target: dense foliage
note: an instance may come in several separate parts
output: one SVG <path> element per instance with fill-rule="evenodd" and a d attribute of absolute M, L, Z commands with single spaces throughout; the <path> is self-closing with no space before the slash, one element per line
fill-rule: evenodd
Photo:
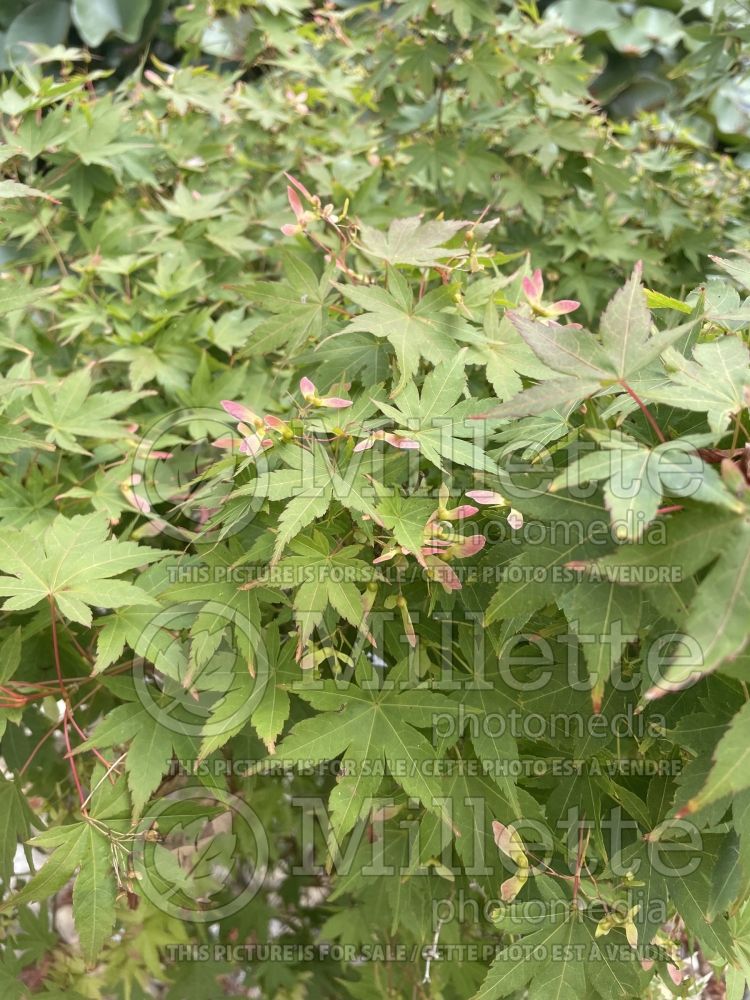
<path fill-rule="evenodd" d="M 312 7 L 301 1 L 202 5 L 63 2 L 58 37 L 34 35 L 15 22 L 52 0 L 0 4 L 10 67 L 0 94 L 2 129 L 0 479 L 1 980 L 9 997 L 245 997 L 622 998 L 743 994 L 750 975 L 750 659 L 750 503 L 748 463 L 750 241 L 742 129 L 719 122 L 714 55 L 727 53 L 724 80 L 741 80 L 744 21 L 733 3 L 675 5 L 672 39 L 662 31 L 659 71 L 672 74 L 667 106 L 630 119 L 631 106 L 602 110 L 591 97 L 628 42 L 647 55 L 646 5 L 591 4 L 621 20 L 581 24 L 577 3 L 409 3 Z"/>

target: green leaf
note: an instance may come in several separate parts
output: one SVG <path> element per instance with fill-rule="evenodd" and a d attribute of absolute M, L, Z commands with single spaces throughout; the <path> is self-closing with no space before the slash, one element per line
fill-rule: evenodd
<path fill-rule="evenodd" d="M 242 290 L 250 300 L 268 309 L 273 315 L 254 327 L 247 352 L 255 356 L 284 347 L 289 356 L 293 356 L 298 349 L 310 339 L 317 340 L 323 331 L 326 314 L 326 303 L 331 291 L 328 275 L 318 278 L 313 270 L 297 254 L 287 253 L 284 257 L 284 280 L 276 282 L 258 281 L 248 286 L 242 286 Z"/>
<path fill-rule="evenodd" d="M 615 30 L 621 27 L 623 20 L 616 5 L 606 0 L 560 0 L 551 6 L 551 13 L 562 21 L 568 30 L 573 32 L 587 35 L 597 31 L 610 30 Z"/>
<path fill-rule="evenodd" d="M 669 892 L 689 932 L 696 937 L 705 951 L 731 962 L 734 957 L 734 946 L 728 924 L 724 917 L 717 916 L 709 922 L 709 902 L 712 890 L 711 876 L 708 869 L 711 862 L 716 862 L 713 856 L 705 856 L 700 859 L 703 863 L 698 867 L 691 878 L 673 877 L 668 878 Z M 668 864 L 680 857 L 681 851 L 674 856 L 670 856 Z"/>
<path fill-rule="evenodd" d="M 696 345 L 693 350 L 693 361 L 689 360 L 674 352 L 669 354 L 670 374 L 670 385 L 663 387 L 657 386 L 649 390 L 648 398 L 653 401 L 673 405 L 690 411 L 705 412 L 711 429 L 715 431 L 723 431 L 731 419 L 748 405 L 748 393 L 750 385 L 750 356 L 747 348 L 737 336 L 728 335 L 717 341 Z"/>
<path fill-rule="evenodd" d="M 746 886 L 746 877 L 743 870 L 741 850 L 738 836 L 733 830 L 723 837 L 716 865 L 711 879 L 708 918 L 711 922 L 720 914 L 724 914 Z"/>
<path fill-rule="evenodd" d="M 465 366 L 467 359 L 466 350 L 459 350 L 452 360 L 438 364 L 426 377 L 419 393 L 413 383 L 408 383 L 394 405 L 375 400 L 377 408 L 394 421 L 399 434 L 418 444 L 421 452 L 432 464 L 444 471 L 456 465 L 497 473 L 497 464 L 485 454 L 486 436 L 485 427 L 475 419 L 484 407 L 480 400 L 461 400 L 466 384 Z"/>
<path fill-rule="evenodd" d="M 64 616 L 87 626 L 91 624 L 92 616 L 89 606 L 120 607 L 125 605 L 154 603 L 150 596 L 135 585 L 111 578 L 130 570 L 161 559 L 163 552 L 130 542 L 121 542 L 109 537 L 107 519 L 97 513 L 68 519 L 60 515 L 48 526 L 40 527 L 32 523 L 21 531 L 0 530 L 0 570 L 8 575 L 0 577 L 0 595 L 8 598 L 4 605 L 5 610 L 25 610 L 51 598 Z"/>
<path fill-rule="evenodd" d="M 744 510 L 743 504 L 729 493 L 717 473 L 695 453 L 695 445 L 688 440 L 665 442 L 652 450 L 616 431 L 598 432 L 591 430 L 591 434 L 604 450 L 586 455 L 559 474 L 550 486 L 551 492 L 563 488 L 570 490 L 588 481 L 605 481 L 604 498 L 611 515 L 616 537 L 622 540 L 632 540 L 640 537 L 656 516 L 664 495 L 693 498 L 721 506 L 740 514 Z"/>
<path fill-rule="evenodd" d="M 740 655 L 750 639 L 747 624 L 750 613 L 750 524 L 739 518 L 735 532 L 725 533 L 721 539 L 721 548 L 718 560 L 704 579 L 689 606 L 683 627 L 697 650 L 698 658 L 692 657 L 689 662 L 677 662 L 668 666 L 663 677 L 646 695 L 652 698 L 694 682 Z"/>
<path fill-rule="evenodd" d="M 688 314 L 692 313 L 692 307 L 678 299 L 650 289 L 645 290 L 647 306 L 651 309 L 669 309 Z"/>
<path fill-rule="evenodd" d="M 747 623 L 750 617 L 750 524 L 744 523 L 699 588 L 697 596 L 690 605 L 690 612 L 685 626 L 688 633 L 698 645 L 702 656 L 701 674 L 711 672 L 727 660 L 734 659 L 745 647 L 748 641 Z M 678 681 L 677 675 L 671 671 L 666 676 L 666 682 Z"/>
<path fill-rule="evenodd" d="M 361 225 L 361 248 L 367 255 L 382 260 L 389 265 L 407 264 L 419 267 L 430 267 L 448 258 L 459 258 L 467 256 L 468 251 L 462 248 L 450 250 L 443 248 L 443 244 L 453 237 L 456 233 L 470 225 L 468 221 L 452 221 L 438 220 L 423 222 L 420 216 L 395 220 L 390 223 L 387 235 L 367 225 Z"/>
<path fill-rule="evenodd" d="M 36 438 L 23 428 L 10 422 L 4 416 L 0 416 L 0 454 L 12 454 L 30 448 L 36 448 L 46 451 L 54 451 L 54 446 L 40 439 Z"/>
<path fill-rule="evenodd" d="M 597 393 L 601 388 L 600 383 L 592 379 L 583 379 L 572 376 L 565 378 L 552 379 L 524 390 L 498 407 L 486 412 L 486 416 L 501 419 L 511 419 L 542 414 L 567 407 Z"/>
<path fill-rule="evenodd" d="M 84 822 L 56 828 L 49 837 L 42 834 L 32 839 L 32 843 L 43 847 L 48 845 L 54 848 L 53 852 L 42 866 L 20 890 L 0 904 L 0 911 L 6 911 L 22 904 L 44 900 L 59 890 L 67 883 L 86 854 L 86 840 L 88 832 L 88 824 Z"/>
<path fill-rule="evenodd" d="M 33 57 L 28 44 L 42 44 L 52 46 L 64 41 L 68 33 L 70 22 L 70 7 L 61 0 L 35 0 L 13 20 L 5 36 L 5 58 L 11 66 L 31 61 Z"/>
<path fill-rule="evenodd" d="M 501 952 L 494 961 L 480 989 L 472 996 L 472 1000 L 493 1000 L 513 994 L 529 984 L 529 996 L 559 1000 L 575 1000 L 585 994 L 585 979 L 582 962 L 570 959 L 571 947 L 582 942 L 584 935 L 583 928 L 575 915 L 563 921 L 552 919 L 538 930 L 523 937 L 521 941 L 524 955 L 529 956 L 523 961 L 518 961 L 517 954 L 518 950 L 511 947 Z"/>
<path fill-rule="evenodd" d="M 85 43 L 90 46 L 97 47 L 112 32 L 130 43 L 137 41 L 142 29 L 144 19 L 151 5 L 151 0 L 72 0 L 71 12 L 74 23 Z"/>
<path fill-rule="evenodd" d="M 636 590 L 608 582 L 582 581 L 571 591 L 563 596 L 559 603 L 582 647 L 592 685 L 592 700 L 595 713 L 600 711 L 605 685 L 613 670 L 621 661 L 627 644 L 636 640 L 641 610 L 641 596 Z"/>
<path fill-rule="evenodd" d="M 324 517 L 331 503 L 333 486 L 329 484 L 319 487 L 302 488 L 298 494 L 285 506 L 278 519 L 278 529 L 274 546 L 273 562 L 278 560 L 288 542 L 304 528 L 315 520 Z"/>
<path fill-rule="evenodd" d="M 37 304 L 40 300 L 56 291 L 56 286 L 44 288 L 30 287 L 19 283 L 1 282 L 0 287 L 0 315 L 7 315 L 26 308 L 30 305 Z"/>
<path fill-rule="evenodd" d="M 252 723 L 259 737 L 263 742 L 268 753 L 273 754 L 276 748 L 276 740 L 282 731 L 291 709 L 290 699 L 284 685 L 293 682 L 298 676 L 291 644 L 287 643 L 281 646 L 278 629 L 273 626 L 264 631 L 264 642 L 269 665 L 269 678 L 260 701 L 251 716 Z"/>
<path fill-rule="evenodd" d="M 28 839 L 31 815 L 25 799 L 14 781 L 4 778 L 0 782 L 0 878 L 6 887 L 13 872 L 14 859 L 18 843 Z"/>
<path fill-rule="evenodd" d="M 543 537 L 538 544 L 524 548 L 498 567 L 501 582 L 488 604 L 484 616 L 485 625 L 519 616 L 527 620 L 531 614 L 550 602 L 559 599 L 564 591 L 575 586 L 575 578 L 571 576 L 567 583 L 560 581 L 554 568 L 581 559 L 592 549 L 575 538 L 561 545 L 551 538 L 547 539 Z"/>
<path fill-rule="evenodd" d="M 0 199 L 23 198 L 31 198 L 40 197 L 50 201 L 55 200 L 47 193 L 38 189 L 16 181 L 10 180 L 2 180 L 0 183 Z"/>
<path fill-rule="evenodd" d="M 688 811 L 693 812 L 729 794 L 737 794 L 750 786 L 750 703 L 747 703 L 734 717 L 726 733 L 719 742 L 714 752 L 713 759 L 714 763 L 704 787 L 697 796 L 690 801 Z"/>
<path fill-rule="evenodd" d="M 458 348 L 459 342 L 468 338 L 470 330 L 466 321 L 456 314 L 451 290 L 446 286 L 431 291 L 415 304 L 411 295 L 405 303 L 381 288 L 363 288 L 352 286 L 337 286 L 351 301 L 367 310 L 350 322 L 343 332 L 364 331 L 389 340 L 395 352 L 401 378 L 391 396 L 397 396 L 405 387 L 409 378 L 416 374 L 422 357 L 434 365 L 452 360 Z"/>
<path fill-rule="evenodd" d="M 738 250 L 735 257 L 728 259 L 710 255 L 711 259 L 724 270 L 734 277 L 745 289 L 750 290 L 750 256 L 745 252 Z"/>
<path fill-rule="evenodd" d="M 516 329 L 539 359 L 552 370 L 581 380 L 612 381 L 616 379 L 614 368 L 607 353 L 592 334 L 584 330 L 553 325 L 526 317 L 518 313 L 512 312 L 507 315 Z"/>
<path fill-rule="evenodd" d="M 124 391 L 92 393 L 93 385 L 90 370 L 84 369 L 66 377 L 53 387 L 35 386 L 32 391 L 33 405 L 27 409 L 32 420 L 49 428 L 46 439 L 67 450 L 84 454 L 85 450 L 75 441 L 76 437 L 110 439 L 123 438 L 125 434 L 124 424 L 110 417 L 133 405 L 144 394 Z"/>
<path fill-rule="evenodd" d="M 83 957 L 87 964 L 92 965 L 99 961 L 103 945 L 109 941 L 115 923 L 115 907 L 116 885 L 112 867 L 110 844 L 105 836 L 88 823 L 82 837 L 80 852 L 80 870 L 73 889 L 73 915 Z"/>
<path fill-rule="evenodd" d="M 640 571 L 647 567 L 664 570 L 675 568 L 682 578 L 689 577 L 715 559 L 717 552 L 729 544 L 742 525 L 742 519 L 726 511 L 715 511 L 708 519 L 702 509 L 694 508 L 679 513 L 665 522 L 665 536 L 657 539 L 645 537 L 641 540 L 620 546 L 614 553 L 601 557 L 594 567 L 613 581 L 633 584 L 642 582 L 644 575 Z"/>
<path fill-rule="evenodd" d="M 0 683 L 4 684 L 13 677 L 20 665 L 22 648 L 22 642 L 21 629 L 19 627 L 6 637 L 0 646 Z"/>
<path fill-rule="evenodd" d="M 620 378 L 626 378 L 629 373 L 642 366 L 643 349 L 650 335 L 651 320 L 641 279 L 642 267 L 639 262 L 628 282 L 613 297 L 602 316 L 600 330 L 603 346 L 613 361 L 615 371 Z"/>
<path fill-rule="evenodd" d="M 419 553 L 424 543 L 424 532 L 429 517 L 437 509 L 434 501 L 402 496 L 396 494 L 380 501 L 376 509 L 378 516 L 386 528 L 392 532 L 398 544 L 413 553 Z"/>
<path fill-rule="evenodd" d="M 106 748 L 129 744 L 125 762 L 134 815 L 139 816 L 169 768 L 173 755 L 181 756 L 190 743 L 180 731 L 179 720 L 173 721 L 171 729 L 165 725 L 166 713 L 162 716 L 152 706 L 128 701 L 109 712 L 95 729 L 90 738 L 79 745 L 75 751 L 80 754 L 93 748 Z"/>
<path fill-rule="evenodd" d="M 297 723 L 279 746 L 273 761 L 287 767 L 307 762 L 316 763 L 333 759 L 343 754 L 345 762 L 351 758 L 352 774 L 365 762 L 377 773 L 378 763 L 387 765 L 394 778 L 408 794 L 416 797 L 430 810 L 442 812 L 440 782 L 431 771 L 437 753 L 418 728 L 432 726 L 437 712 L 456 714 L 457 706 L 444 695 L 410 685 L 403 665 L 390 671 L 387 683 L 379 681 L 376 673 L 361 666 L 358 672 L 359 684 L 322 681 L 312 691 L 298 685 L 294 692 L 317 710 L 318 714 Z"/>

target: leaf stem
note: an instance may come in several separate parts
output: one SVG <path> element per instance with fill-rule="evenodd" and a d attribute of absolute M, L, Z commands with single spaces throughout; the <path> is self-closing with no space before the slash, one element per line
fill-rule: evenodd
<path fill-rule="evenodd" d="M 663 433 L 657 422 L 644 403 L 633 389 L 624 380 L 619 383 L 636 403 L 643 413 L 654 432 L 661 443 L 665 443 L 667 439 Z"/>

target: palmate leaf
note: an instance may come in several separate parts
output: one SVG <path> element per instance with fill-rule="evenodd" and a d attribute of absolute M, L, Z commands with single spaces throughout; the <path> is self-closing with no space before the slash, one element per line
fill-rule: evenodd
<path fill-rule="evenodd" d="M 373 488 L 370 475 L 370 457 L 356 454 L 338 466 L 318 443 L 311 448 L 292 446 L 284 452 L 284 459 L 289 465 L 263 474 L 262 478 L 234 491 L 231 499 L 259 495 L 270 501 L 289 500 L 278 516 L 275 541 L 271 564 L 276 565 L 289 541 L 310 524 L 324 516 L 334 500 L 353 512 L 370 516 L 374 515 Z"/>
<path fill-rule="evenodd" d="M 708 520 L 701 508 L 693 507 L 670 517 L 665 523 L 665 537 L 649 538 L 619 546 L 616 551 L 600 558 L 590 566 L 607 579 L 625 584 L 636 585 L 645 580 L 647 568 L 662 570 L 662 578 L 668 578 L 667 569 L 675 569 L 674 578 L 689 578 L 713 560 L 719 551 L 728 546 L 743 520 L 727 510 L 716 510 Z"/>
<path fill-rule="evenodd" d="M 44 864 L 20 890 L 0 905 L 0 911 L 28 903 L 42 900 L 52 895 L 64 886 L 78 867 L 85 852 L 85 841 L 88 824 L 81 822 L 53 829 L 33 838 L 32 843 L 41 848 L 50 848 L 53 852 Z"/>
<path fill-rule="evenodd" d="M 73 891 L 73 916 L 83 958 L 89 966 L 100 959 L 103 946 L 110 940 L 115 920 L 115 903 L 117 888 L 113 868 L 111 842 L 107 832 L 107 826 L 122 833 L 128 826 L 127 797 L 122 780 L 111 785 L 106 781 L 104 768 L 97 764 L 92 775 L 92 794 L 90 806 L 92 819 L 50 829 L 32 838 L 30 842 L 35 847 L 52 851 L 42 866 L 22 888 L 0 904 L 0 912 L 17 909 L 21 905 L 45 900 L 61 889 L 76 875 Z"/>
<path fill-rule="evenodd" d="M 492 725 L 480 721 L 479 725 L 469 727 L 471 743 L 478 760 L 491 762 L 488 778 L 497 786 L 503 798 L 510 806 L 507 816 L 498 812 L 490 819 L 499 819 L 507 823 L 521 816 L 533 815 L 533 807 L 525 797 L 522 803 L 512 766 L 520 759 L 517 743 L 509 725 Z M 507 718 L 512 705 L 505 694 L 500 692 L 495 684 L 488 684 L 486 673 L 472 677 L 471 682 L 463 684 L 460 692 L 455 695 L 467 717 L 496 720 Z"/>
<path fill-rule="evenodd" d="M 73 891 L 73 913 L 82 953 L 87 963 L 95 963 L 104 945 L 110 938 L 115 919 L 116 884 L 113 873 L 110 844 L 107 838 L 88 822 L 82 837 L 80 867 Z"/>
<path fill-rule="evenodd" d="M 7 315 L 25 309 L 31 305 L 37 305 L 41 299 L 51 294 L 57 290 L 57 286 L 50 286 L 46 288 L 30 287 L 19 282 L 13 282 L 3 281 L 0 285 L 0 315 Z"/>
<path fill-rule="evenodd" d="M 593 334 L 585 330 L 553 324 L 547 324 L 511 311 L 509 318 L 516 329 L 538 358 L 553 371 L 565 375 L 604 382 L 616 380 L 615 365 L 605 349 Z"/>
<path fill-rule="evenodd" d="M 60 514 L 50 525 L 41 527 L 32 522 L 20 531 L 0 530 L 0 571 L 8 575 L 0 576 L 0 595 L 7 598 L 3 606 L 5 610 L 25 610 L 51 597 L 64 616 L 87 627 L 92 621 L 91 606 L 115 608 L 127 605 L 154 603 L 148 594 L 136 585 L 111 578 L 164 557 L 164 553 L 133 542 L 121 542 L 109 536 L 109 526 L 105 516 L 98 513 L 67 518 Z"/>
<path fill-rule="evenodd" d="M 651 315 L 647 305 L 646 294 L 641 282 L 642 266 L 640 261 L 636 266 L 631 277 L 624 287 L 615 293 L 602 316 L 600 324 L 600 333 L 603 346 L 619 378 L 625 378 L 633 371 L 643 366 L 646 346 L 651 331 Z"/>
<path fill-rule="evenodd" d="M 293 602 L 295 617 L 300 626 L 299 643 L 303 647 L 322 618 L 326 607 L 330 605 L 342 618 L 359 628 L 363 613 L 360 593 L 354 580 L 367 581 L 373 577 L 372 567 L 356 557 L 361 547 L 351 546 L 335 549 L 327 537 L 319 531 L 314 531 L 311 537 L 298 537 L 290 543 L 290 552 L 277 566 L 279 585 L 284 588 L 296 587 Z"/>
<path fill-rule="evenodd" d="M 499 319 L 497 306 L 491 297 L 485 309 L 483 328 L 485 337 L 481 343 L 470 348 L 470 362 L 485 364 L 487 378 L 499 399 L 508 399 L 522 390 L 521 374 L 538 379 L 548 378 L 553 372 L 539 360 L 506 317 Z"/>
<path fill-rule="evenodd" d="M 750 638 L 748 623 L 750 619 L 750 524 L 746 518 L 737 527 L 736 533 L 726 539 L 724 548 L 716 564 L 702 582 L 689 608 L 689 613 L 684 624 L 686 633 L 691 637 L 700 652 L 700 663 L 698 671 L 693 670 L 691 676 L 694 680 L 717 669 L 722 664 L 735 658 L 744 650 Z M 685 683 L 690 672 L 686 667 L 671 666 L 666 673 L 664 683 L 668 688 Z"/>
<path fill-rule="evenodd" d="M 27 448 L 36 448 L 47 451 L 54 451 L 53 445 L 32 435 L 21 426 L 10 421 L 4 416 L 0 416 L 0 454 L 12 454 Z"/>
<path fill-rule="evenodd" d="M 320 487 L 311 487 L 302 491 L 288 502 L 279 516 L 277 533 L 274 548 L 273 561 L 278 560 L 287 543 L 312 522 L 323 517 L 330 505 L 333 495 L 333 487 L 331 483 Z"/>
<path fill-rule="evenodd" d="M 412 382 L 408 383 L 394 404 L 375 400 L 378 408 L 393 420 L 398 433 L 419 444 L 420 451 L 432 464 L 441 469 L 455 465 L 497 473 L 497 464 L 485 454 L 484 425 L 476 421 L 475 415 L 483 409 L 482 401 L 462 399 L 466 389 L 466 374 L 467 352 L 463 349 L 455 352 L 450 360 L 438 364 L 425 378 L 420 392 Z"/>
<path fill-rule="evenodd" d="M 509 782 L 504 788 L 489 775 L 466 773 L 466 768 L 446 768 L 446 775 L 441 782 L 444 808 L 450 819 L 433 812 L 425 812 L 420 825 L 420 861 L 426 864 L 432 859 L 441 856 L 444 843 L 453 835 L 457 852 L 465 869 L 470 871 L 490 898 L 496 898 L 501 884 L 514 872 L 512 865 L 505 866 L 498 851 L 493 830 L 493 822 L 497 820 L 506 825 L 522 821 L 542 822 L 542 813 L 538 804 L 530 794 Z M 486 764 L 494 763 L 493 758 L 483 758 Z"/>
<path fill-rule="evenodd" d="M 610 580 L 635 585 L 644 581 L 644 572 L 661 570 L 666 583 L 649 589 L 649 598 L 658 606 L 663 600 L 665 617 L 675 619 L 675 611 L 669 600 L 670 581 L 686 581 L 704 566 L 716 561 L 686 605 L 679 599 L 678 623 L 691 642 L 696 655 L 685 657 L 676 656 L 646 693 L 646 699 L 654 699 L 693 683 L 739 655 L 750 638 L 747 627 L 750 604 L 750 524 L 746 518 L 724 511 L 716 512 L 708 522 L 696 509 L 674 516 L 666 526 L 666 538 L 658 543 L 645 540 L 639 544 L 623 545 L 615 554 L 602 558 L 596 565 L 597 571 L 606 574 Z"/>
<path fill-rule="evenodd" d="M 422 687 L 417 687 L 410 682 L 406 663 L 394 668 L 383 678 L 361 660 L 357 669 L 357 682 L 320 681 L 309 690 L 298 684 L 293 692 L 315 708 L 318 714 L 297 723 L 280 744 L 271 762 L 287 767 L 325 762 L 343 755 L 343 761 L 351 764 L 351 781 L 361 785 L 362 763 L 366 762 L 369 774 L 383 775 L 385 766 L 407 794 L 418 799 L 430 810 L 441 812 L 441 784 L 432 769 L 437 759 L 435 749 L 418 729 L 431 727 L 438 713 L 455 716 L 457 704 L 446 696 Z M 352 816 L 357 811 L 349 805 Z"/>
<path fill-rule="evenodd" d="M 323 330 L 326 313 L 326 303 L 331 291 L 330 276 L 327 271 L 320 279 L 308 264 L 297 254 L 287 253 L 284 257 L 284 280 L 279 282 L 257 281 L 240 289 L 249 300 L 269 310 L 273 314 L 254 328 L 246 350 L 252 356 L 259 356 L 272 351 L 283 349 L 291 356 L 310 339 L 318 339 Z"/>
<path fill-rule="evenodd" d="M 102 620 L 102 627 L 97 636 L 97 655 L 92 672 L 98 675 L 114 664 L 128 646 L 139 655 L 153 657 L 155 651 L 151 646 L 150 624 L 154 617 L 155 602 L 139 605 L 126 605 Z M 164 649 L 159 649 L 159 655 L 164 655 Z M 143 584 L 143 576 L 139 580 Z"/>
<path fill-rule="evenodd" d="M 750 290 L 750 255 L 745 251 L 736 251 L 732 259 L 722 258 L 717 256 L 711 255 L 711 260 L 731 275 L 745 288 Z"/>
<path fill-rule="evenodd" d="M 566 915 L 562 900 L 552 896 L 556 904 L 541 927 L 523 935 L 511 946 L 497 956 L 479 991 L 474 994 L 471 1000 L 491 1000 L 516 994 L 525 985 L 529 1000 L 546 1000 L 550 997 L 565 1000 L 599 997 L 614 997 L 626 1000 L 640 996 L 649 977 L 641 968 L 637 952 L 629 947 L 623 934 L 612 934 L 600 939 L 595 936 L 597 916 L 582 914 L 571 905 Z M 510 920 L 507 929 L 511 933 L 527 929 Z M 539 925 L 538 917 L 530 926 Z M 542 911 L 539 905 L 534 912 Z"/>
<path fill-rule="evenodd" d="M 526 987 L 531 1000 L 578 1000 L 586 994 L 586 980 L 583 962 L 574 955 L 588 944 L 589 937 L 578 914 L 572 913 L 566 918 L 551 919 L 538 930 L 521 938 L 520 945 L 525 960 L 518 961 L 519 946 L 509 948 L 497 956 L 481 987 L 471 1000 L 491 1000 L 509 996 Z"/>
<path fill-rule="evenodd" d="M 152 708 L 137 701 L 129 701 L 112 710 L 95 729 L 91 737 L 76 748 L 78 754 L 94 748 L 106 748 L 129 744 L 125 763 L 134 814 L 139 815 L 167 771 L 173 755 L 183 759 L 197 758 L 197 742 L 175 730 L 175 725 L 170 729 Z"/>
<path fill-rule="evenodd" d="M 577 585 L 574 573 L 564 572 L 567 563 L 585 559 L 597 550 L 594 545 L 574 537 L 559 543 L 548 531 L 536 545 L 522 548 L 520 552 L 513 551 L 507 561 L 498 564 L 498 574 L 501 582 L 487 605 L 484 616 L 484 622 L 487 627 L 495 622 L 521 617 L 525 622 L 536 611 L 552 601 L 560 600 L 563 594 Z"/>
<path fill-rule="evenodd" d="M 641 278 L 641 268 L 638 264 L 626 285 L 615 294 L 603 315 L 599 339 L 590 332 L 573 327 L 542 322 L 514 312 L 508 313 L 508 317 L 535 355 L 550 369 L 565 377 L 527 389 L 498 408 L 489 412 L 489 416 L 508 418 L 542 413 L 549 409 L 578 402 L 600 391 L 623 392 L 623 383 L 643 369 L 686 333 L 685 325 L 657 333 L 651 332 L 651 319 Z M 549 404 L 544 408 L 545 390 L 549 384 Z"/>
<path fill-rule="evenodd" d="M 373 342 L 372 336 L 365 333 L 353 333 L 346 337 L 328 341 L 319 349 L 312 349 L 298 356 L 300 370 L 307 372 L 318 385 L 332 385 L 342 378 L 348 382 L 359 376 L 361 381 L 363 372 L 368 382 L 382 383 L 386 381 L 390 373 L 391 346 L 387 340 Z"/>
<path fill-rule="evenodd" d="M 52 201 L 56 200 L 45 192 L 38 189 L 16 181 L 5 179 L 0 182 L 0 199 L 31 198 L 40 197 Z"/>
<path fill-rule="evenodd" d="M 0 783 L 0 877 L 5 887 L 13 872 L 13 864 L 18 843 L 28 837 L 30 830 L 30 821 L 34 818 L 15 781 L 3 777 Z"/>
<path fill-rule="evenodd" d="M 715 916 L 713 920 L 708 920 L 713 890 L 713 873 L 718 859 L 709 847 L 704 846 L 700 852 L 692 851 L 690 856 L 700 862 L 688 879 L 669 872 L 671 867 L 680 870 L 680 863 L 684 866 L 688 857 L 687 853 L 674 848 L 669 852 L 665 865 L 665 873 L 669 894 L 690 934 L 698 940 L 704 952 L 730 962 L 734 962 L 734 945 L 727 920 L 723 915 Z"/>
<path fill-rule="evenodd" d="M 288 718 L 291 706 L 288 692 L 285 688 L 299 678 L 299 669 L 294 660 L 294 646 L 290 643 L 281 643 L 278 628 L 274 625 L 264 628 L 263 639 L 269 666 L 269 678 L 260 700 L 251 715 L 252 724 L 269 753 L 275 753 L 276 741 Z"/>
<path fill-rule="evenodd" d="M 512 419 L 529 416 L 535 416 L 556 410 L 568 410 L 580 403 L 582 399 L 593 396 L 602 391 L 601 383 L 597 380 L 568 376 L 549 380 L 527 388 L 497 408 L 490 411 L 485 415 L 499 418 Z"/>
<path fill-rule="evenodd" d="M 424 532 L 428 519 L 435 510 L 435 501 L 413 497 L 402 497 L 399 493 L 380 501 L 376 509 L 378 517 L 386 528 L 391 531 L 398 544 L 413 553 L 418 553 L 424 544 Z"/>
<path fill-rule="evenodd" d="M 436 365 L 453 359 L 460 343 L 474 339 L 474 332 L 465 320 L 456 313 L 453 294 L 449 286 L 442 286 L 429 292 L 415 303 L 411 289 L 397 272 L 389 271 L 389 289 L 337 285 L 347 298 L 366 310 L 351 321 L 342 332 L 363 331 L 388 339 L 394 349 L 400 375 L 399 380 L 391 395 L 395 397 L 404 390 L 410 377 L 416 374 L 421 358 Z"/>
<path fill-rule="evenodd" d="M 420 215 L 391 221 L 387 234 L 367 225 L 361 225 L 360 249 L 369 256 L 379 259 L 390 265 L 405 264 L 420 267 L 430 267 L 447 258 L 462 258 L 468 255 L 467 248 L 446 249 L 442 246 L 459 231 L 471 225 L 468 221 L 431 220 L 424 223 Z"/>
<path fill-rule="evenodd" d="M 598 432 L 591 430 L 591 434 L 602 450 L 586 455 L 560 473 L 549 487 L 552 492 L 562 488 L 569 490 L 589 481 L 605 481 L 604 499 L 619 538 L 626 541 L 638 538 L 655 518 L 665 493 L 675 498 L 687 496 L 740 513 L 744 509 L 742 503 L 730 494 L 716 471 L 699 457 L 694 443 L 687 439 L 666 442 L 652 449 L 617 431 Z"/>
<path fill-rule="evenodd" d="M 745 865 L 739 837 L 735 830 L 731 830 L 722 837 L 715 866 L 710 880 L 707 911 L 708 920 L 712 923 L 716 917 L 729 911 L 744 889 L 746 884 Z"/>
<path fill-rule="evenodd" d="M 692 361 L 671 350 L 666 358 L 670 368 L 670 385 L 651 389 L 648 395 L 649 400 L 675 406 L 687 410 L 706 413 L 709 426 L 713 431 L 723 431 L 731 419 L 750 404 L 750 355 L 744 343 L 736 336 L 728 335 L 719 340 L 694 346 Z"/>
<path fill-rule="evenodd" d="M 85 455 L 85 449 L 77 443 L 76 438 L 124 439 L 126 435 L 125 423 L 110 418 L 131 406 L 144 396 L 142 392 L 116 391 L 93 391 L 93 382 L 89 368 L 68 375 L 56 385 L 35 386 L 32 391 L 33 406 L 26 408 L 29 415 L 34 422 L 49 428 L 46 437 L 47 441 L 69 451 Z"/>

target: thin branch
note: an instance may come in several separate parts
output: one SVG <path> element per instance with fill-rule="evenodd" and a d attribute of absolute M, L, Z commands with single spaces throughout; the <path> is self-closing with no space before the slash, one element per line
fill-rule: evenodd
<path fill-rule="evenodd" d="M 50 606 L 53 650 L 55 667 L 61 696 L 64 703 L 63 726 L 63 731 L 69 764 L 81 806 L 81 811 L 85 813 L 85 798 L 79 777 L 76 764 L 73 758 L 68 723 L 73 713 L 69 696 L 62 673 L 57 630 L 56 608 L 51 595 L 49 599 Z"/>

